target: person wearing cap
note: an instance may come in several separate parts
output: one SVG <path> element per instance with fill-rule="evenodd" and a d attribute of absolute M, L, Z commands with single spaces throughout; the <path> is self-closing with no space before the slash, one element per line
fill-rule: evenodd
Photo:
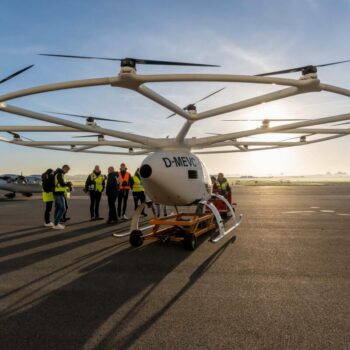
<path fill-rule="evenodd" d="M 65 200 L 64 196 L 66 192 L 67 188 L 71 187 L 72 183 L 66 181 L 65 175 L 69 172 L 70 168 L 68 165 L 63 165 L 63 168 L 57 168 L 54 174 L 54 190 L 53 195 L 54 193 L 55 207 L 55 216 L 53 229 L 58 229 L 62 230 L 66 227 L 60 223 L 66 210 L 65 205 Z"/>
<path fill-rule="evenodd" d="M 96 165 L 93 171 L 87 178 L 85 185 L 84 192 L 89 193 L 90 199 L 90 212 L 91 220 L 100 220 L 104 219 L 99 215 L 99 208 L 101 197 L 105 187 L 105 176 L 101 174 L 100 166 Z"/>
<path fill-rule="evenodd" d="M 133 187 L 133 179 L 131 175 L 127 170 L 125 163 L 120 164 L 120 169 L 118 173 L 119 183 L 118 204 L 118 216 L 119 218 L 123 218 L 124 220 L 128 220 L 128 218 L 125 213 L 126 213 L 127 203 L 130 189 Z"/>

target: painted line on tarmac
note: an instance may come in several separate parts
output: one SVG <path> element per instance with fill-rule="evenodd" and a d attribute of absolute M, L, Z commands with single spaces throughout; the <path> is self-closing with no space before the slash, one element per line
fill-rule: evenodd
<path fill-rule="evenodd" d="M 302 211 L 287 211 L 282 213 L 291 214 L 297 214 L 301 213 L 299 214 L 306 213 L 315 213 L 315 211 L 311 210 L 306 210 Z"/>

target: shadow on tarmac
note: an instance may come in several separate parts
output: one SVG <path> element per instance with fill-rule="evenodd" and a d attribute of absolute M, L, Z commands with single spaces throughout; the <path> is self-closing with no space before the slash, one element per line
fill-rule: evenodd
<path fill-rule="evenodd" d="M 162 244 L 158 242 L 146 244 L 138 249 L 130 247 L 114 252 L 128 242 L 124 240 L 78 257 L 69 263 L 50 273 L 33 280 L 25 285 L 10 291 L 0 298 L 5 298 L 26 288 L 31 291 L 5 309 L 0 318 L 0 344 L 3 349 L 15 349 L 19 348 L 34 349 L 81 349 L 90 342 L 97 342 L 93 348 L 105 349 L 128 348 L 186 293 L 211 266 L 217 261 L 234 239 L 230 239 L 198 266 L 189 277 L 188 282 L 166 303 L 156 307 L 149 317 L 133 329 L 128 328 L 129 323 L 137 317 L 139 312 L 147 303 L 148 298 L 156 292 L 155 290 L 166 276 L 191 254 L 175 243 Z M 110 232 L 100 233 L 57 247 L 48 249 L 5 261 L 1 265 L 1 274 L 6 273 L 68 251 L 77 247 L 104 239 L 116 230 Z M 74 270 L 80 273 L 77 278 L 53 290 L 49 287 Z M 71 236 L 83 235 L 91 231 L 92 226 L 66 233 Z M 40 239 L 29 243 L 39 246 L 48 241 Z M 106 329 L 102 335 L 98 334 L 97 340 L 90 338 L 101 329 Z M 205 236 L 198 241 L 199 245 L 209 238 Z M 39 291 L 45 292 L 36 297 Z M 20 250 L 23 246 L 15 248 Z M 39 281 L 40 287 L 36 287 Z"/>

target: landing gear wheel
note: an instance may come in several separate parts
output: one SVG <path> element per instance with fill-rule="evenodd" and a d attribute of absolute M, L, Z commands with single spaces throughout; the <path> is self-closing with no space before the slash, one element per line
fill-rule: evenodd
<path fill-rule="evenodd" d="M 197 245 L 197 237 L 194 235 L 189 235 L 185 236 L 183 241 L 185 249 L 187 250 L 194 251 L 196 249 Z"/>
<path fill-rule="evenodd" d="M 134 247 L 138 247 L 142 245 L 143 243 L 143 236 L 141 231 L 139 230 L 135 230 L 131 232 L 129 239 L 130 244 Z"/>

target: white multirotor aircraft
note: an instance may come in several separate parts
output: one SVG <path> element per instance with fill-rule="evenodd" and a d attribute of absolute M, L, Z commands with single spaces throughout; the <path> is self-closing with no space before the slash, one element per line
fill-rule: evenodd
<path fill-rule="evenodd" d="M 140 172 L 145 191 L 151 200 L 157 203 L 174 206 L 197 205 L 203 214 L 206 207 L 216 221 L 215 226 L 220 232 L 212 241 L 217 241 L 240 224 L 240 218 L 237 220 L 230 204 L 223 197 L 219 198 L 227 203 L 234 221 L 230 228 L 225 230 L 220 215 L 210 201 L 212 197 L 210 177 L 203 163 L 197 155 L 204 154 L 221 154 L 237 152 L 247 152 L 306 145 L 343 137 L 350 134 L 350 128 L 319 127 L 320 125 L 344 121 L 349 124 L 350 114 L 345 114 L 313 119 L 263 119 L 259 128 L 199 138 L 190 138 L 186 137 L 191 127 L 198 121 L 235 111 L 297 95 L 313 92 L 325 91 L 350 97 L 350 90 L 323 83 L 317 77 L 317 67 L 349 62 L 349 60 L 314 66 L 312 65 L 256 75 L 196 74 L 172 74 L 142 75 L 137 73 L 136 64 L 187 66 L 213 66 L 202 64 L 149 60 L 130 58 L 123 59 L 49 54 L 41 54 L 47 56 L 87 59 L 100 59 L 121 61 L 120 73 L 116 76 L 63 82 L 33 87 L 4 94 L 0 98 L 0 110 L 8 113 L 56 124 L 48 126 L 9 125 L 0 127 L 0 132 L 86 132 L 88 136 L 97 136 L 97 140 L 40 141 L 24 140 L 20 137 L 9 139 L 1 138 L 2 141 L 24 146 L 77 153 L 126 155 L 146 155 L 140 167 Z M 65 113 L 51 112 L 38 112 L 11 105 L 8 101 L 26 96 L 60 90 L 104 85 L 132 90 L 170 110 L 173 114 L 169 116 L 178 115 L 186 121 L 174 138 L 157 138 L 102 127 L 95 122 L 109 119 Z M 196 103 L 218 93 L 221 89 L 192 104 L 182 108 L 149 88 L 146 84 L 163 82 L 208 82 L 270 84 L 288 87 L 276 91 L 209 110 L 197 113 Z M 132 220 L 130 241 L 134 246 L 141 245 L 145 236 L 138 227 L 139 217 L 142 209 L 140 206 Z M 297 141 L 286 140 L 282 141 L 255 141 L 249 137 L 264 134 L 298 134 Z M 86 125 L 51 115 L 60 114 L 86 118 Z M 302 72 L 300 79 L 288 79 L 270 76 L 293 72 Z M 184 237 L 190 249 L 194 249 L 196 234 Z M 113 146 L 127 151 L 109 151 L 95 149 L 104 146 Z M 281 125 L 271 126 L 270 124 L 279 121 L 287 122 Z M 209 229 L 214 227 L 208 223 L 202 224 Z M 115 139 L 106 141 L 105 135 Z M 131 122 L 120 120 L 116 122 Z M 159 226 L 159 222 L 152 223 Z"/>

